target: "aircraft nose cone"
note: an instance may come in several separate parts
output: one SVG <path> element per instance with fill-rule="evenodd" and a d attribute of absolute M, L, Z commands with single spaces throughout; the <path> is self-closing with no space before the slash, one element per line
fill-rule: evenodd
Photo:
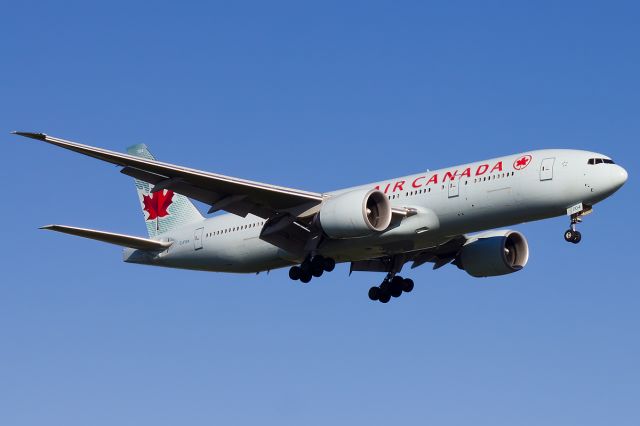
<path fill-rule="evenodd" d="M 615 167 L 612 171 L 611 182 L 615 190 L 619 189 L 626 182 L 628 178 L 628 174 L 626 170 L 621 166 L 615 165 Z"/>
<path fill-rule="evenodd" d="M 621 187 L 627 181 L 628 177 L 628 172 L 623 168 L 619 166 L 618 165 L 619 171 L 618 169 L 618 174 L 617 179 Z"/>

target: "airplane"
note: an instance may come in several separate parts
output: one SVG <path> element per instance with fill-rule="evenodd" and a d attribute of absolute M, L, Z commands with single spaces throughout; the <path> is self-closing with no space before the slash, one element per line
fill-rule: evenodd
<path fill-rule="evenodd" d="M 410 263 L 412 269 L 430 262 L 435 270 L 451 263 L 474 277 L 491 277 L 522 271 L 528 262 L 529 248 L 525 236 L 517 231 L 498 228 L 565 215 L 569 217 L 569 229 L 563 234 L 566 241 L 577 245 L 583 237 L 576 227 L 596 204 L 610 196 L 624 185 L 628 177 L 627 171 L 605 155 L 581 150 L 555 149 L 536 150 L 367 184 L 325 193 L 311 192 L 241 179 L 157 161 L 143 143 L 129 147 L 126 154 L 86 145 L 38 133 L 12 132 L 17 135 L 41 141 L 120 166 L 123 174 L 133 178 L 148 232 L 148 238 L 62 225 L 49 225 L 41 228 L 123 246 L 123 262 L 194 270 L 239 273 L 258 273 L 289 266 L 289 278 L 305 283 L 334 270 L 336 263 L 350 263 L 350 272 L 367 271 L 385 273 L 382 283 L 368 289 L 370 300 L 385 303 L 413 290 L 414 281 L 399 275 L 405 264 Z M 206 218 L 189 199 L 194 199 L 211 206 L 207 213 L 227 212 Z"/>

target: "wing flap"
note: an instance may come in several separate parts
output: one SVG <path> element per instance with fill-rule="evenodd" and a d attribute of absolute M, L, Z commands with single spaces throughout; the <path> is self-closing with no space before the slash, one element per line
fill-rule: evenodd
<path fill-rule="evenodd" d="M 130 248 L 151 251 L 161 251 L 166 249 L 173 243 L 153 240 L 145 238 L 109 232 L 90 229 L 60 225 L 48 225 L 40 228 L 41 229 L 50 230 L 63 233 L 99 241 Z"/>
<path fill-rule="evenodd" d="M 400 261 L 402 265 L 408 262 L 412 262 L 411 268 L 413 269 L 429 262 L 434 263 L 435 270 L 452 262 L 464 244 L 468 241 L 469 237 L 465 235 L 458 235 L 433 247 L 407 252 L 401 255 Z M 390 272 L 394 267 L 394 256 L 384 256 L 380 257 L 351 262 L 351 272 L 358 271 L 381 272 Z"/>

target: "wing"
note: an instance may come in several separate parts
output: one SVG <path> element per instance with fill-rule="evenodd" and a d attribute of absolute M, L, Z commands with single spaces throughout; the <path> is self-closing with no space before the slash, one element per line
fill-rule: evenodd
<path fill-rule="evenodd" d="M 391 256 L 386 256 L 370 259 L 353 262 L 352 261 L 350 271 L 389 272 L 393 269 L 400 267 L 408 262 L 413 262 L 411 266 L 412 269 L 429 262 L 434 264 L 433 269 L 437 269 L 455 260 L 460 250 L 468 240 L 469 236 L 461 235 L 450 239 L 437 246 L 425 249 L 408 252 L 399 255 Z"/>
<path fill-rule="evenodd" d="M 48 225 L 39 229 L 50 230 L 86 238 L 130 248 L 151 251 L 161 251 L 166 249 L 173 243 L 153 240 L 145 238 L 96 230 L 60 225 Z"/>
<path fill-rule="evenodd" d="M 322 201 L 322 194 L 277 186 L 221 175 L 107 150 L 77 143 L 39 133 L 13 132 L 18 135 L 42 141 L 123 167 L 122 173 L 156 185 L 154 190 L 169 189 L 212 206 L 210 213 L 220 210 L 224 210 L 244 217 L 250 213 L 266 219 L 283 214 L 299 218 L 314 214 Z"/>

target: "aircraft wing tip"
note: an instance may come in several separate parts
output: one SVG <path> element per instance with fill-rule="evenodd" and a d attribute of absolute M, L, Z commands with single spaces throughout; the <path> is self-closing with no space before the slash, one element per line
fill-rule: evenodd
<path fill-rule="evenodd" d="M 50 230 L 54 229 L 56 225 L 50 224 L 51 225 L 47 225 L 39 227 L 39 229 L 46 230 Z"/>
<path fill-rule="evenodd" d="M 34 139 L 42 140 L 46 140 L 47 136 L 46 134 L 42 133 L 28 132 L 16 131 L 12 131 L 11 134 L 14 134 L 19 136 L 28 137 Z"/>

